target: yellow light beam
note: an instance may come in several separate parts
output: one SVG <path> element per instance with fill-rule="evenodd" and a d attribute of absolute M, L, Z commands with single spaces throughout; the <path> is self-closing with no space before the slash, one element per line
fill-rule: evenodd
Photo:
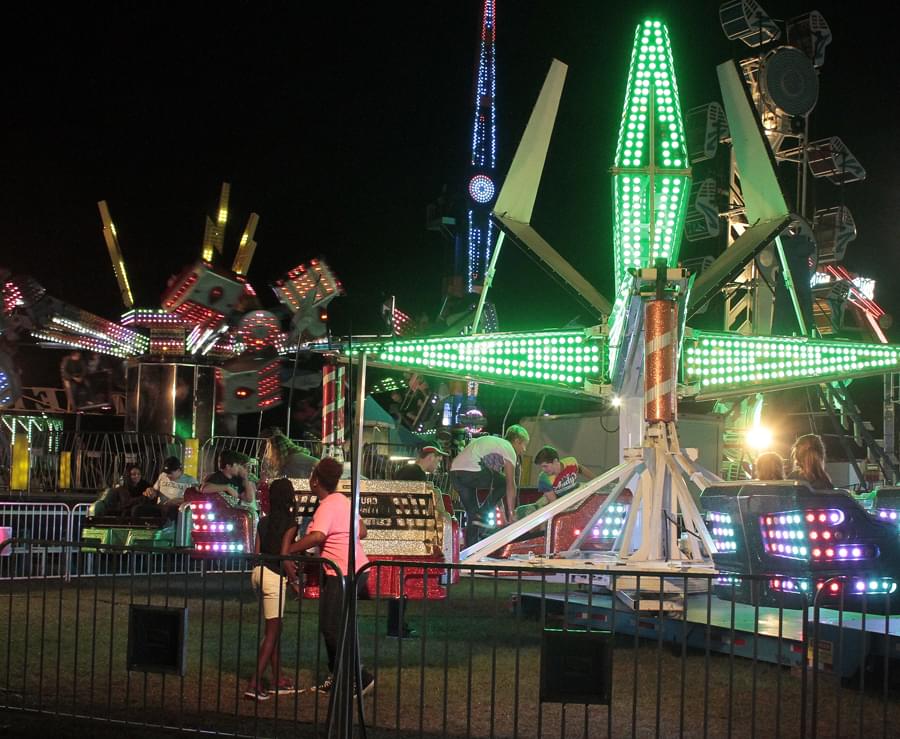
<path fill-rule="evenodd" d="M 130 286 L 115 227 L 112 221 L 106 200 L 98 201 L 98 207 L 103 225 L 103 235 L 108 249 L 114 272 L 120 291 L 121 296 L 126 309 L 134 308 L 134 301 Z"/>
<path fill-rule="evenodd" d="M 239 275 L 245 276 L 249 269 L 250 264 L 253 258 L 257 244 L 254 239 L 255 233 L 259 220 L 259 216 L 255 213 L 251 213 L 244 231 L 241 237 L 237 253 L 232 266 L 232 271 Z"/>
<path fill-rule="evenodd" d="M 212 262 L 214 253 L 222 254 L 224 246 L 224 235 L 228 217 L 228 207 L 230 195 L 230 186 L 229 182 L 223 182 L 220 194 L 219 203 L 215 222 L 207 216 L 204 237 L 202 255 L 203 261 Z"/>

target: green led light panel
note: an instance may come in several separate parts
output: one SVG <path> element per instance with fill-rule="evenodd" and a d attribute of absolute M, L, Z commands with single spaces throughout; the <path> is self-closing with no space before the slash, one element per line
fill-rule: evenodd
<path fill-rule="evenodd" d="M 664 258 L 673 267 L 677 262 L 690 186 L 690 171 L 670 43 L 667 28 L 660 21 L 648 20 L 637 27 L 628 78 L 624 108 L 613 170 L 615 275 L 617 296 L 628 279 L 628 268 L 652 267 L 658 258 Z"/>
<path fill-rule="evenodd" d="M 879 344 L 867 344 L 785 337 L 753 337 L 731 334 L 693 331 L 690 339 L 686 340 L 682 365 L 685 382 L 698 385 L 701 395 L 734 389 L 750 392 L 761 389 L 835 379 L 844 379 L 898 371 L 900 367 L 900 348 Z"/>
<path fill-rule="evenodd" d="M 600 382 L 606 378 L 606 344 L 605 339 L 577 330 L 525 333 L 500 333 L 475 336 L 403 340 L 352 346 L 351 355 L 356 356 L 364 349 L 375 362 L 393 366 L 480 379 L 582 389 L 587 381 Z"/>

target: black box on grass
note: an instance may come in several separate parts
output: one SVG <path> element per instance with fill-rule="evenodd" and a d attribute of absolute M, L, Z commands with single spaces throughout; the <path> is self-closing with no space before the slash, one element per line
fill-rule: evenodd
<path fill-rule="evenodd" d="M 576 704 L 595 704 L 608 705 L 610 700 L 611 664 L 611 635 L 610 631 L 543 629 L 541 656 L 540 702 Z"/>
<path fill-rule="evenodd" d="M 148 606 L 131 604 L 129 611 L 129 623 L 127 653 L 127 669 L 131 671 L 184 675 L 186 671 L 186 655 L 185 641 L 187 630 L 187 608 Z"/>

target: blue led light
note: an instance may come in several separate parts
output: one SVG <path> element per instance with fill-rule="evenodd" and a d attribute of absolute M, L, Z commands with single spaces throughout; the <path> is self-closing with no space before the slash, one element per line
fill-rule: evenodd
<path fill-rule="evenodd" d="M 481 174 L 473 176 L 469 183 L 469 194 L 474 201 L 481 204 L 487 203 L 494 197 L 495 189 L 493 181 L 486 175 Z"/>

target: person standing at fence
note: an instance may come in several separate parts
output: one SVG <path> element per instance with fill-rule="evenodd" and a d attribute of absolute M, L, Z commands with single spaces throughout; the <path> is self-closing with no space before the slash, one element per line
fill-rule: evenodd
<path fill-rule="evenodd" d="M 395 480 L 402 481 L 427 481 L 427 475 L 433 474 L 440 464 L 442 457 L 449 456 L 440 447 L 433 445 L 427 445 L 420 448 L 414 463 L 404 465 L 397 473 L 394 477 Z"/>
<path fill-rule="evenodd" d="M 491 511 L 504 494 L 508 521 L 514 520 L 516 497 L 516 470 L 519 457 L 525 453 L 529 440 L 527 429 L 519 425 L 513 425 L 508 429 L 504 438 L 484 436 L 473 439 L 452 462 L 450 476 L 451 483 L 459 494 L 460 500 L 466 511 L 466 545 L 475 544 L 478 538 L 478 528 L 487 526 L 481 513 Z M 476 493 L 476 489 L 489 489 L 488 497 L 483 506 L 479 506 Z"/>
<path fill-rule="evenodd" d="M 317 463 L 310 477 L 310 491 L 318 496 L 319 504 L 305 535 L 301 539 L 287 547 L 286 554 L 297 554 L 318 547 L 321 557 L 334 563 L 339 571 L 328 565 L 323 565 L 323 581 L 320 587 L 319 626 L 327 651 L 329 674 L 321 684 L 312 688 L 313 692 L 328 694 L 332 691 L 343 604 L 342 573 L 348 572 L 351 504 L 348 497 L 335 491 L 342 474 L 342 464 L 329 456 Z M 357 596 L 362 598 L 366 591 L 368 572 L 359 572 L 368 562 L 360 541 L 368 535 L 361 517 L 358 522 L 359 535 L 355 542 L 355 563 L 357 574 Z M 363 668 L 361 694 L 367 694 L 374 686 L 374 676 Z"/>
<path fill-rule="evenodd" d="M 260 701 L 268 700 L 272 693 L 296 693 L 296 687 L 291 680 L 282 676 L 280 666 L 280 639 L 288 579 L 285 575 L 288 570 L 279 558 L 296 536 L 297 526 L 294 510 L 294 489 L 289 479 L 281 478 L 273 481 L 269 489 L 270 514 L 260 520 L 255 539 L 255 553 L 266 558 L 257 563 L 252 572 L 251 583 L 260 600 L 265 623 L 264 637 L 259 647 L 256 671 L 244 694 L 247 698 Z M 263 685 L 264 673 L 270 668 L 272 677 L 272 687 L 267 691 Z"/>
<path fill-rule="evenodd" d="M 310 454 L 302 447 L 284 435 L 281 429 L 274 427 L 263 431 L 262 437 L 266 439 L 266 448 L 262 460 L 263 478 L 272 479 L 283 477 L 294 479 L 308 479 L 313 469 L 319 460 Z"/>

